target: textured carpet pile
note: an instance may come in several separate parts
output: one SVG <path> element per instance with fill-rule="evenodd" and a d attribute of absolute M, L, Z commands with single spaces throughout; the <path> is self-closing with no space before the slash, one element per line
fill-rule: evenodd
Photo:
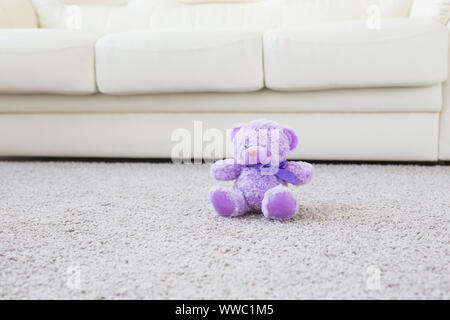
<path fill-rule="evenodd" d="M 256 213 L 232 219 L 218 217 L 213 212 L 208 199 L 208 189 L 216 183 L 209 177 L 209 167 L 205 165 L 180 165 L 137 162 L 126 163 L 52 162 L 30 162 L 2 161 L 0 165 L 0 299 L 85 299 L 255 299 L 340 299 L 361 298 L 450 299 L 450 166 L 358 165 L 316 165 L 316 177 L 308 186 L 294 188 L 300 204 L 299 213 L 294 219 L 285 222 L 271 221 Z"/>

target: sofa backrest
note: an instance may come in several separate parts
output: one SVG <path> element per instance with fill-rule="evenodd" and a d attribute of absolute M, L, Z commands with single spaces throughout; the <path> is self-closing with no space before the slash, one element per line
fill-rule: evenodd
<path fill-rule="evenodd" d="M 410 11 L 413 4 L 414 0 L 283 0 L 282 11 L 282 21 L 284 26 L 293 26 L 320 23 L 331 21 L 348 20 L 364 20 L 374 18 L 405 18 L 409 17 Z"/>
<path fill-rule="evenodd" d="M 32 1 L 39 17 L 40 26 L 44 28 L 53 28 L 76 29 L 101 33 L 119 31 L 140 28 L 152 28 L 150 29 L 181 27 L 236 27 L 264 29 L 279 26 L 293 26 L 339 20 L 360 19 L 367 19 L 372 16 L 383 18 L 398 17 L 408 17 L 412 4 L 415 0 L 262 0 L 254 2 L 242 3 L 185 4 L 177 0 L 0 0 L 0 27 L 18 28 L 23 27 L 36 27 L 38 23 L 32 8 Z"/>
<path fill-rule="evenodd" d="M 36 16 L 32 5 L 30 0 L 0 0 L 0 28 L 36 28 L 38 25 Z"/>
<path fill-rule="evenodd" d="M 254 28 L 266 28 L 279 25 L 280 17 L 280 0 L 262 0 L 257 2 L 241 3 L 185 4 L 177 0 L 51 0 L 32 0 L 39 16 L 41 27 L 50 28 L 70 28 L 98 32 L 109 32 L 140 28 L 152 28 L 150 29 L 181 27 L 231 27 Z"/>

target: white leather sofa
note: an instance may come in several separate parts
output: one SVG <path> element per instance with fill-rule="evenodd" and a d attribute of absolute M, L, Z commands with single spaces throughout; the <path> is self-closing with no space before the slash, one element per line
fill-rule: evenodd
<path fill-rule="evenodd" d="M 412 0 L 264 0 L 248 3 L 188 4 L 175 0 L 0 0 L 0 156 L 169 158 L 176 142 L 172 141 L 174 129 L 184 128 L 194 132 L 194 121 L 202 121 L 203 132 L 210 128 L 225 130 L 235 123 L 263 117 L 289 124 L 300 136 L 300 147 L 292 154 L 292 158 L 324 160 L 450 161 L 450 85 L 447 81 L 449 65 L 449 35 L 448 18 L 442 10 L 449 0 L 421 1 L 420 6 Z M 440 5 L 438 16 L 434 10 L 432 5 Z M 201 151 L 192 154 L 201 157 Z"/>

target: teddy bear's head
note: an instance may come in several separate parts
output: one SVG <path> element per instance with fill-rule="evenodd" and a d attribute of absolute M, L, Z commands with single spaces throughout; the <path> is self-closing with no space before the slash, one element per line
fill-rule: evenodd
<path fill-rule="evenodd" d="M 291 150 L 295 149 L 298 143 L 298 138 L 292 129 L 286 126 L 283 126 L 273 121 L 264 119 L 258 119 L 245 124 L 236 124 L 230 131 L 230 138 L 233 144 L 234 156 L 236 162 L 243 165 L 268 164 L 275 165 L 287 160 L 288 155 Z"/>

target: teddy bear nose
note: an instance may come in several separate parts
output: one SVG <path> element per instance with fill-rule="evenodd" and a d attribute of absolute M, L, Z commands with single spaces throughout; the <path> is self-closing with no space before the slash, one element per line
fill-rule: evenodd
<path fill-rule="evenodd" d="M 267 163 L 271 158 L 271 154 L 269 150 L 268 150 L 264 147 L 257 146 L 253 146 L 247 149 L 246 149 L 243 155 L 243 161 L 247 164 L 251 165 L 259 163 Z"/>

